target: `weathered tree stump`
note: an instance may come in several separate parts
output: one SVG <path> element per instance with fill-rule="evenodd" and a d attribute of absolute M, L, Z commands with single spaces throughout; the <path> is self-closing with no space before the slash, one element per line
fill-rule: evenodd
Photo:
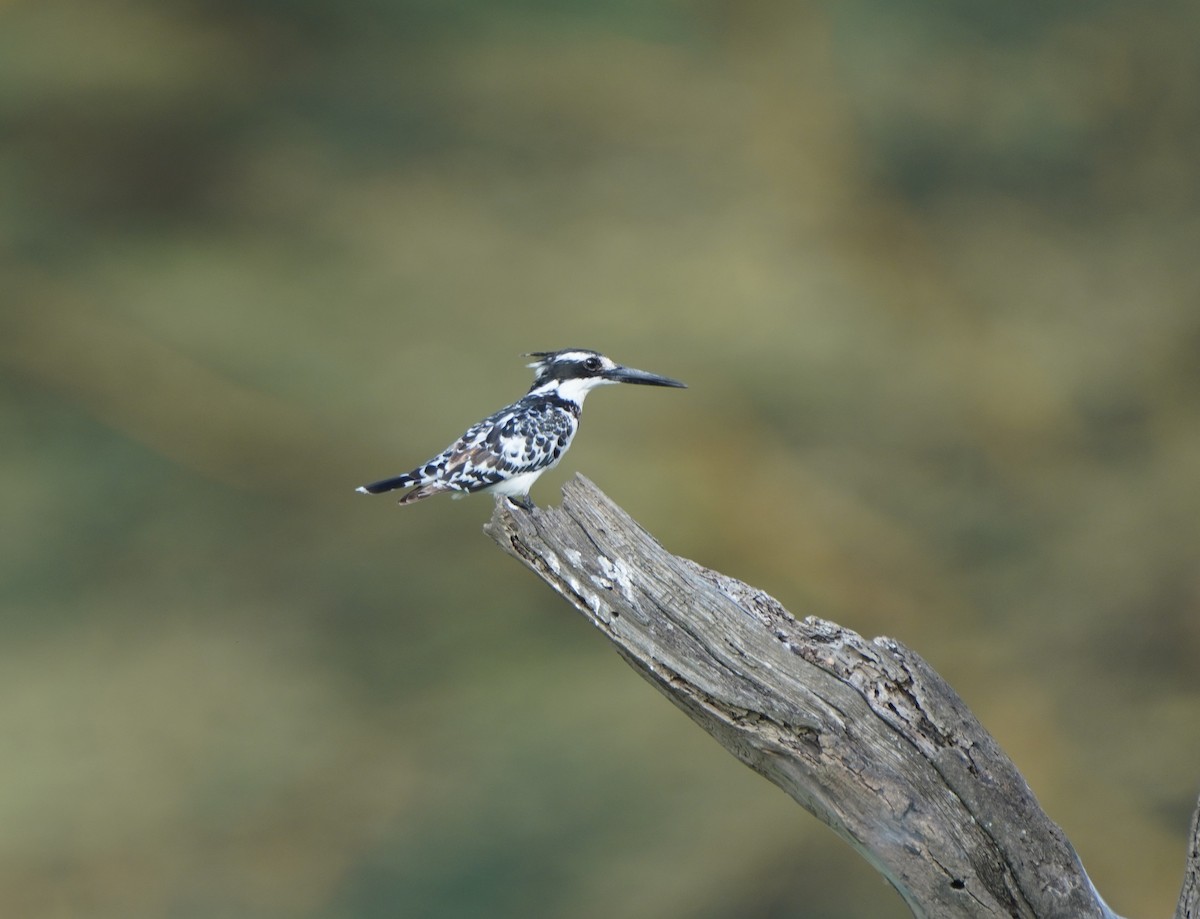
<path fill-rule="evenodd" d="M 812 617 L 798 621 L 772 597 L 741 582 L 671 554 L 587 479 L 577 476 L 565 486 L 562 507 L 528 511 L 500 498 L 486 532 L 576 607 L 613 642 L 621 656 L 740 760 L 773 782 L 842 837 L 890 881 L 917 917 L 1028 917 L 1032 919 L 1116 919 L 1092 885 L 1069 841 L 1039 806 L 1023 777 L 954 691 L 922 658 L 892 638 L 867 639 L 838 625 Z M 1194 822 L 1177 919 L 1200 919 L 1200 830 Z"/>

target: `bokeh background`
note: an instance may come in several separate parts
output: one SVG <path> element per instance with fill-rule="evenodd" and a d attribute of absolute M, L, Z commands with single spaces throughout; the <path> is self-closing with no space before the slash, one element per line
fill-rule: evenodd
<path fill-rule="evenodd" d="M 622 664 L 600 637 L 481 533 L 489 499 L 396 505 L 352 493 L 358 483 L 410 468 L 529 385 L 521 352 L 581 345 L 690 382 L 690 390 L 608 389 L 592 397 L 577 446 L 533 493 L 545 505 L 571 471 L 584 471 L 673 550 L 768 590 L 793 610 L 910 643 L 952 682 L 1015 759 L 1115 910 L 1130 916 L 1167 916 L 1181 880 L 1185 828 L 1200 785 L 1200 7 L 1191 2 L 946 4 L 908 0 L 581 3 L 382 0 L 10 0 L 0 4 L 0 597 L 0 915 L 102 919 L 466 917 L 685 919 L 907 916 L 899 897 L 830 832 L 719 748 Z"/>

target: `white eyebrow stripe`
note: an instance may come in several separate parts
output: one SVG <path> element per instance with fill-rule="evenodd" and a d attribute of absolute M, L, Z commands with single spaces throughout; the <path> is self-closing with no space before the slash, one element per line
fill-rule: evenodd
<path fill-rule="evenodd" d="M 586 360 L 593 357 L 598 357 L 600 356 L 592 352 L 584 351 L 566 351 L 555 356 L 555 362 L 565 361 L 568 362 L 578 362 Z"/>

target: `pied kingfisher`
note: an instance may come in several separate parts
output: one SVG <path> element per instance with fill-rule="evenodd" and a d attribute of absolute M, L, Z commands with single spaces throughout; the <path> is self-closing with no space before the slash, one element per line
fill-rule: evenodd
<path fill-rule="evenodd" d="M 584 398 L 591 389 L 605 384 L 626 383 L 686 388 L 683 382 L 619 365 L 596 351 L 580 349 L 527 353 L 535 361 L 527 365 L 535 370 L 535 382 L 524 397 L 472 426 L 443 452 L 408 473 L 359 487 L 356 491 L 373 495 L 416 485 L 398 501 L 404 505 L 447 491 L 460 498 L 465 493 L 483 492 L 512 497 L 525 508 L 533 508 L 528 494 L 537 477 L 560 461 L 575 435 Z"/>

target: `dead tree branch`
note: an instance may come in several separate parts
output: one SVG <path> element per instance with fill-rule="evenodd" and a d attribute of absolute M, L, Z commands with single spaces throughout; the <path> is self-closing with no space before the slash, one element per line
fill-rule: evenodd
<path fill-rule="evenodd" d="M 1184 880 L 1176 912 L 1175 919 L 1200 919 L 1200 801 L 1192 817 L 1189 835 Z"/>
<path fill-rule="evenodd" d="M 891 882 L 917 917 L 1027 917 L 1031 919 L 1118 919 L 1096 892 L 1067 838 L 1040 808 L 1023 777 L 950 686 L 916 654 L 890 637 L 868 640 L 833 623 L 809 617 L 799 622 L 768 594 L 668 552 L 591 482 L 578 476 L 566 484 L 562 507 L 526 511 L 501 498 L 486 530 L 501 547 L 528 566 L 599 628 L 628 662 L 740 760 L 776 784 L 848 842 Z M 1176 919 L 1197 919 L 1200 831 L 1194 824 L 1185 885 Z"/>

